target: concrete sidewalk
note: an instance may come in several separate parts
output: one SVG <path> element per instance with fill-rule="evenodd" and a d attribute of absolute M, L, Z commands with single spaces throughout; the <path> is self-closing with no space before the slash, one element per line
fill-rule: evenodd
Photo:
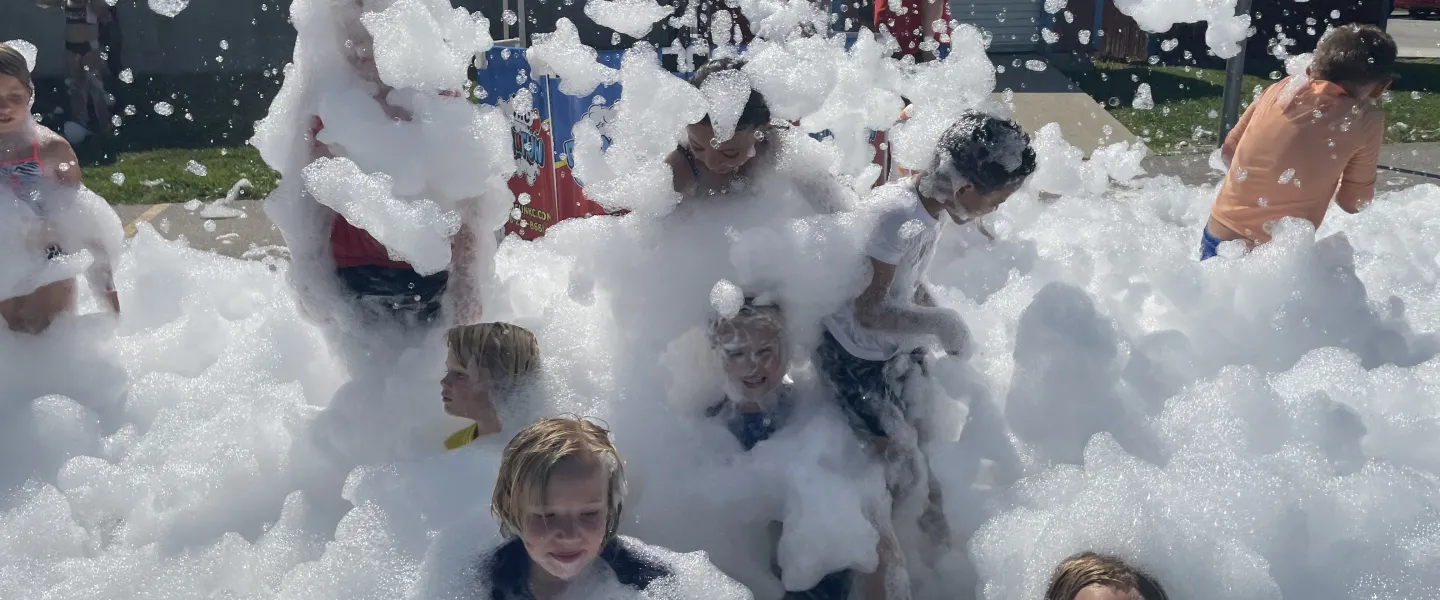
<path fill-rule="evenodd" d="M 190 247 L 235 258 L 248 258 L 283 252 L 285 242 L 279 230 L 268 219 L 259 200 L 235 201 L 231 206 L 242 215 L 228 218 L 206 218 L 203 214 L 204 206 L 197 203 L 150 205 L 122 205 L 114 207 L 125 226 L 126 238 L 133 236 L 139 224 L 147 223 L 165 238 L 173 240 L 184 238 Z"/>
<path fill-rule="evenodd" d="M 1399 58 L 1440 58 L 1440 19 L 1422 20 L 1405 15 L 1392 15 L 1386 26 L 1387 31 L 1397 43 Z"/>
<path fill-rule="evenodd" d="M 266 217 L 260 201 L 236 201 L 232 207 L 244 214 L 243 218 L 205 219 L 203 207 L 194 203 L 188 205 L 118 206 L 114 207 L 126 226 L 126 236 L 131 236 L 140 223 L 148 223 L 169 240 L 184 238 L 191 247 L 235 258 L 253 258 L 284 253 L 284 241 L 279 231 Z M 1208 167 L 1208 154 L 1150 157 L 1143 164 L 1149 176 L 1168 175 L 1178 177 L 1188 185 L 1214 185 L 1220 181 L 1221 174 Z M 1382 152 L 1381 163 L 1389 166 L 1439 174 L 1436 165 L 1440 165 L 1440 143 L 1387 145 Z M 1377 189 L 1382 192 L 1423 184 L 1440 184 L 1440 180 L 1382 170 L 1379 174 Z"/>
<path fill-rule="evenodd" d="M 1007 89 L 1012 91 L 1013 119 L 1031 133 L 1052 122 L 1059 124 L 1063 138 L 1088 156 L 1096 149 L 1123 141 L 1135 143 L 1137 137 L 1077 85 L 1050 63 L 1061 58 L 1030 54 L 998 55 L 990 56 L 996 65 L 1003 66 L 1005 71 L 997 74 L 996 99 L 1002 99 Z M 1026 66 L 1029 61 L 1038 61 L 1045 66 L 1043 70 L 1033 71 Z"/>

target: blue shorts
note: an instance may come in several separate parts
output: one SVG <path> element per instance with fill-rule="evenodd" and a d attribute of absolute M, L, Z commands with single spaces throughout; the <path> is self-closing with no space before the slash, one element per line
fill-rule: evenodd
<path fill-rule="evenodd" d="M 1207 228 L 1202 228 L 1202 232 L 1201 253 L 1200 260 L 1203 261 L 1217 256 L 1218 246 L 1221 241 L 1210 233 Z"/>

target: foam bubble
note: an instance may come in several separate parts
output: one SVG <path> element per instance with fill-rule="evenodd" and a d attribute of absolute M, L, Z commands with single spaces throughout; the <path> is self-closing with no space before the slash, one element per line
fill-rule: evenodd
<path fill-rule="evenodd" d="M 597 24 L 634 38 L 644 38 L 650 31 L 656 22 L 672 15 L 673 9 L 659 5 L 653 0 L 586 0 L 584 7 L 585 14 Z"/>
<path fill-rule="evenodd" d="M 38 55 L 38 49 L 34 44 L 22 39 L 16 39 L 5 42 L 5 45 L 19 52 L 25 59 L 30 71 L 33 73 Z"/>
<path fill-rule="evenodd" d="M 151 10 L 157 14 L 167 17 L 174 18 L 188 6 L 190 0 L 148 0 L 148 5 Z"/>
<path fill-rule="evenodd" d="M 619 78 L 618 70 L 599 64 L 596 60 L 597 51 L 580 43 L 578 32 L 569 19 L 561 18 L 556 22 L 556 31 L 537 42 L 527 50 L 526 57 L 533 69 L 532 75 L 552 74 L 559 78 L 561 92 L 567 95 L 581 97 L 592 93 L 599 85 L 615 83 Z"/>

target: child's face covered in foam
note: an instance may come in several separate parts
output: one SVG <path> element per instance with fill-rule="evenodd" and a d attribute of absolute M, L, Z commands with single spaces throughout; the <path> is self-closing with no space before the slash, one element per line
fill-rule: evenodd
<path fill-rule="evenodd" d="M 535 566 L 563 581 L 572 581 L 595 560 L 605 539 L 608 519 L 608 472 L 599 456 L 589 455 L 564 458 L 553 470 L 545 488 L 543 502 L 526 507 L 521 537 L 527 552 Z"/>
<path fill-rule="evenodd" d="M 738 130 L 731 138 L 718 144 L 714 144 L 716 135 L 712 126 L 707 123 L 692 124 L 687 128 L 688 140 L 688 148 L 698 161 L 713 173 L 724 175 L 737 172 L 756 155 L 758 129 L 752 127 Z"/>
<path fill-rule="evenodd" d="M 759 400 L 775 390 L 782 382 L 785 370 L 784 347 L 780 328 L 773 319 L 759 317 L 742 320 L 726 322 L 718 326 L 715 333 L 716 348 L 722 359 L 730 389 L 743 395 L 745 400 Z"/>
<path fill-rule="evenodd" d="M 965 223 L 976 218 L 982 217 L 993 212 L 1021 187 L 1024 182 L 1020 180 L 988 193 L 979 193 L 973 186 L 967 185 L 955 192 L 951 202 L 946 203 L 946 209 L 956 223 Z"/>

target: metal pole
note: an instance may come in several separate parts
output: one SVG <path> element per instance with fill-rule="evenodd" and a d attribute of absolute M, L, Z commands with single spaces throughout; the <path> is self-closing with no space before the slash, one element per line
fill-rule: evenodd
<path fill-rule="evenodd" d="M 517 0 L 518 12 L 518 31 L 521 43 L 521 47 L 528 48 L 529 44 L 529 40 L 527 34 L 527 16 L 525 10 L 525 0 Z"/>
<path fill-rule="evenodd" d="M 1239 109 L 1240 99 L 1243 92 L 1243 79 L 1248 39 L 1241 41 L 1239 53 L 1227 61 L 1224 90 L 1222 102 L 1223 108 L 1219 139 L 1219 143 L 1223 145 L 1224 141 L 1239 119 Z M 1251 0 L 1237 0 L 1237 14 L 1251 14 Z"/>

